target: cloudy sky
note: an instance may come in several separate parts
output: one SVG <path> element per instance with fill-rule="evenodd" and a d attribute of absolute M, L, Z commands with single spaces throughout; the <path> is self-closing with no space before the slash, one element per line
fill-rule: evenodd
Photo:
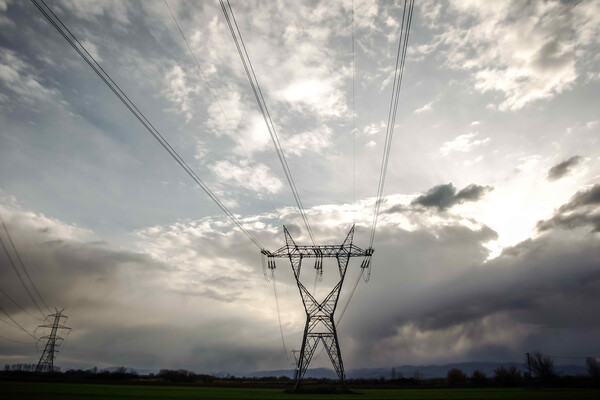
<path fill-rule="evenodd" d="M 382 210 L 376 237 L 371 281 L 361 282 L 338 328 L 346 368 L 473 361 L 522 361 L 526 351 L 573 357 L 600 355 L 600 155 L 600 1 L 416 1 Z M 184 368 L 207 372 L 289 368 L 280 335 L 272 284 L 264 281 L 259 252 L 139 124 L 31 3 L 1 0 L 0 9 L 0 212 L 39 292 L 50 307 L 65 307 L 72 331 L 57 362 L 64 367 Z M 358 0 L 326 1 L 231 1 L 295 181 L 318 243 L 340 244 L 355 220 L 357 246 L 367 246 L 385 134 L 403 2 Z M 287 225 L 299 244 L 309 241 L 217 1 L 168 1 L 200 66 L 196 64 L 163 1 L 50 0 L 49 5 L 180 154 L 268 250 L 283 245 L 282 224 Z M 280 260 L 275 274 L 286 350 L 299 349 L 305 317 L 289 266 Z M 34 331 L 40 314 L 4 254 L 0 254 L 0 288 L 12 298 L 0 294 L 0 307 L 27 330 Z M 0 363 L 36 362 L 34 341 L 1 313 Z M 345 302 L 359 272 L 359 260 L 352 260 L 341 302 Z M 333 278 L 333 265 L 325 264 L 325 279 L 316 289 L 321 297 Z M 352 4 L 355 35 L 355 92 L 352 97 Z M 308 263 L 302 278 L 312 282 L 312 266 Z M 324 352 L 312 365 L 330 365 Z"/>

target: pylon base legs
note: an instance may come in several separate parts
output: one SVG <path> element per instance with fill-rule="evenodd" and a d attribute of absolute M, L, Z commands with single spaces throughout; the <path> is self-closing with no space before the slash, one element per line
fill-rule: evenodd
<path fill-rule="evenodd" d="M 325 317 L 321 316 L 308 316 L 302 346 L 294 379 L 295 379 L 294 391 L 297 389 L 305 374 L 319 344 L 322 343 L 326 351 L 342 385 L 345 385 L 345 375 L 340 348 L 335 327 L 332 316 Z M 316 331 L 316 327 L 321 327 L 326 332 Z"/>

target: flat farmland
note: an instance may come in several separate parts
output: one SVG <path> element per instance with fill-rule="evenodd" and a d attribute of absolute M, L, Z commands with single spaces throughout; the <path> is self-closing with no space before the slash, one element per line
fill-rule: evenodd
<path fill-rule="evenodd" d="M 163 386 L 83 384 L 47 383 L 13 382 L 0 382 L 0 398 L 4 400 L 11 399 L 114 399 L 274 399 L 309 399 L 380 400 L 403 399 L 407 400 L 438 399 L 449 399 L 453 400 L 470 399 L 599 399 L 600 390 L 570 389 L 524 389 L 520 388 L 466 389 L 398 389 L 394 390 L 378 389 L 355 389 L 356 394 L 289 394 L 280 389 L 226 388 L 201 387 Z"/>

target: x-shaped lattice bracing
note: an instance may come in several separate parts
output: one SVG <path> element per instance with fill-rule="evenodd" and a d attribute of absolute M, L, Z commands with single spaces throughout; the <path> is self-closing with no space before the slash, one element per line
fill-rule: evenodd
<path fill-rule="evenodd" d="M 305 374 L 319 342 L 323 343 L 335 370 L 341 382 L 345 383 L 345 374 L 334 320 L 334 316 L 350 258 L 355 257 L 364 257 L 361 268 L 369 268 L 370 260 L 373 253 L 372 249 L 363 250 L 352 244 L 354 229 L 354 225 L 341 245 L 326 245 L 298 246 L 292 238 L 288 230 L 284 227 L 286 245 L 272 253 L 264 249 L 263 254 L 269 258 L 268 266 L 272 269 L 276 268 L 274 258 L 288 258 L 298 286 L 307 317 L 302 345 L 296 367 L 295 378 L 297 387 Z M 300 281 L 300 275 L 303 258 L 316 258 L 315 269 L 322 269 L 324 257 L 336 257 L 340 279 L 325 298 L 320 303 Z"/>

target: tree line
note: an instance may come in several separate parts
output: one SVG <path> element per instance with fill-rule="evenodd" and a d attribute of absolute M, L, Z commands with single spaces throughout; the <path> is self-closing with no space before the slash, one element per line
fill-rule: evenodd
<path fill-rule="evenodd" d="M 487 376 L 483 371 L 475 370 L 470 376 L 457 368 L 453 368 L 448 371 L 446 378 L 424 379 L 417 374 L 410 378 L 406 378 L 392 370 L 392 379 L 349 379 L 348 383 L 353 386 L 370 387 L 386 386 L 391 387 L 508 387 L 531 386 L 580 387 L 600 387 L 600 363 L 597 358 L 587 358 L 586 363 L 588 375 L 584 376 L 560 376 L 556 371 L 553 359 L 539 352 L 535 352 L 527 356 L 526 372 L 523 372 L 515 366 L 497 368 L 492 376 Z M 4 370 L 0 371 L 0 380 L 21 380 L 75 382 L 123 382 L 141 384 L 183 384 L 219 386 L 284 387 L 294 382 L 291 378 L 284 376 L 263 377 L 259 378 L 227 375 L 200 374 L 184 369 L 163 369 L 155 374 L 140 375 L 134 369 L 121 367 L 110 370 L 94 368 L 84 370 L 72 369 L 62 372 L 57 368 L 51 373 L 34 373 L 36 364 L 20 364 L 5 365 Z M 310 378 L 305 380 L 305 384 L 331 384 L 333 380 Z"/>

